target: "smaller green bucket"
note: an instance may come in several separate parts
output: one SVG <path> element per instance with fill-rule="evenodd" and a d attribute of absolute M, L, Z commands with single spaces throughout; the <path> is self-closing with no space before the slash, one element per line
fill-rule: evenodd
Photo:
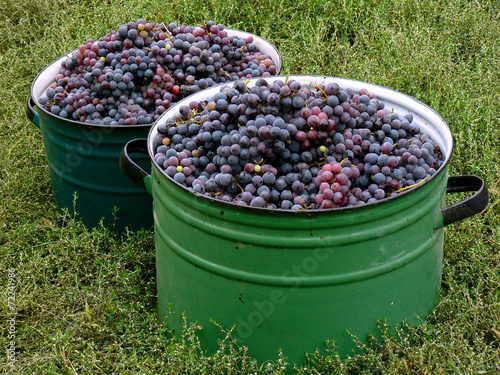
<path fill-rule="evenodd" d="M 58 72 L 61 62 L 68 57 L 63 56 L 44 69 L 33 82 L 26 112 L 29 119 L 41 130 L 55 198 L 60 211 L 67 210 L 88 227 L 96 227 L 102 221 L 105 226 L 113 228 L 121 232 L 127 227 L 133 230 L 144 228 L 153 228 L 152 197 L 142 189 L 125 177 L 117 166 L 121 149 L 129 140 L 147 135 L 152 125 L 97 126 L 62 118 L 49 113 L 38 103 L 38 99 L 44 92 Z M 137 162 L 145 168 L 149 168 L 148 158 L 144 155 L 137 155 Z"/>
<path fill-rule="evenodd" d="M 323 210 L 290 211 L 243 207 L 193 193 L 175 182 L 153 163 L 151 176 L 135 164 L 128 154 L 134 152 L 148 154 L 153 162 L 158 125 L 177 115 L 179 106 L 193 100 L 201 100 L 214 95 L 218 88 L 206 90 L 180 103 L 162 116 L 151 130 L 147 139 L 140 139 L 129 142 L 122 152 L 121 169 L 132 179 L 152 193 L 154 200 L 158 303 L 160 321 L 166 319 L 170 329 L 177 333 L 182 332 L 185 314 L 188 324 L 197 323 L 204 328 L 199 334 L 203 349 L 212 352 L 217 350 L 221 326 L 228 330 L 234 327 L 233 336 L 239 344 L 247 346 L 249 354 L 260 361 L 277 360 L 280 348 L 289 362 L 303 365 L 306 353 L 326 352 L 326 340 L 333 340 L 340 355 L 349 354 L 356 346 L 351 334 L 367 344 L 370 334 L 380 337 L 378 322 L 384 320 L 393 327 L 405 320 L 410 325 L 418 325 L 431 313 L 439 301 L 443 249 L 444 227 L 482 211 L 488 203 L 488 192 L 483 180 L 475 176 L 448 177 L 448 164 L 452 154 L 453 142 L 449 128 L 438 114 L 422 103 L 401 93 L 368 83 L 337 78 L 316 76 L 290 76 L 304 85 L 313 82 L 336 82 L 343 88 L 349 87 L 356 93 L 363 87 L 399 114 L 412 113 L 417 124 L 438 143 L 446 161 L 435 174 L 425 182 L 398 195 L 369 205 Z M 476 192 L 470 197 L 447 208 L 445 194 L 460 191 Z"/>

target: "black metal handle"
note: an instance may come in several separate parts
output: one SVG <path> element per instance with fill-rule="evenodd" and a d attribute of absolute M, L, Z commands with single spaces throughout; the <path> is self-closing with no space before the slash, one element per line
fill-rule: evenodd
<path fill-rule="evenodd" d="M 146 177 L 150 176 L 147 172 L 142 169 L 139 165 L 132 160 L 129 154 L 134 153 L 138 153 L 148 155 L 147 143 L 147 139 L 139 138 L 128 142 L 123 149 L 120 156 L 120 167 L 123 173 L 133 181 L 144 189 L 149 192 L 145 182 Z"/>
<path fill-rule="evenodd" d="M 442 216 L 442 224 L 438 227 L 443 227 L 458 221 L 465 219 L 481 212 L 486 208 L 489 200 L 488 190 L 484 180 L 477 176 L 469 175 L 462 176 L 455 176 L 449 177 L 446 191 L 447 193 L 468 192 L 475 191 L 475 194 L 465 200 L 444 208 L 440 211 Z"/>
<path fill-rule="evenodd" d="M 39 124 L 38 115 L 34 109 L 35 104 L 33 98 L 30 96 L 27 101 L 26 114 L 29 120 L 38 127 L 40 127 Z"/>

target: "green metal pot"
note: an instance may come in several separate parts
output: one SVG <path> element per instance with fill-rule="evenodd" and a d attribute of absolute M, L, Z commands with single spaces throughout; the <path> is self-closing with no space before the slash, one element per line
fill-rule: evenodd
<path fill-rule="evenodd" d="M 35 101 L 31 97 L 28 103 L 28 117 L 42 132 L 47 161 L 57 206 L 62 211 L 66 209 L 89 227 L 97 227 L 102 219 L 105 226 L 112 226 L 121 233 L 127 226 L 133 230 L 144 228 L 148 229 L 153 227 L 152 196 L 125 177 L 117 167 L 117 161 L 124 144 L 135 137 L 143 137 L 150 129 L 151 125 L 123 126 L 92 126 L 79 122 L 63 119 L 50 114 L 39 105 L 34 109 Z M 145 155 L 136 155 L 136 161 L 146 169 L 150 163 Z"/>
<path fill-rule="evenodd" d="M 203 350 L 215 351 L 222 327 L 228 330 L 234 327 L 232 335 L 239 344 L 248 346 L 248 353 L 262 362 L 277 359 L 280 348 L 291 363 L 302 365 L 306 352 L 325 352 L 327 340 L 334 340 L 339 353 L 344 356 L 356 347 L 351 334 L 365 344 L 370 334 L 380 337 L 378 322 L 383 320 L 393 327 L 404 320 L 411 325 L 419 325 L 439 302 L 443 246 L 443 229 L 446 225 L 478 213 L 487 206 L 488 192 L 482 179 L 475 176 L 448 177 L 448 163 L 452 154 L 453 142 L 449 128 L 436 112 L 412 98 L 389 89 L 362 82 L 330 77 L 294 76 L 289 78 L 303 83 L 333 81 L 356 92 L 365 87 L 398 114 L 413 113 L 415 122 L 438 143 L 445 157 L 445 162 L 435 175 L 419 186 L 374 204 L 339 209 L 303 211 L 298 212 L 242 207 L 194 194 L 167 177 L 154 163 L 150 176 L 129 158 L 129 152 L 148 153 L 152 161 L 157 127 L 178 112 L 178 106 L 169 110 L 152 128 L 147 139 L 134 140 L 124 148 L 121 159 L 122 170 L 131 178 L 152 193 L 154 201 L 159 316 L 177 333 L 182 332 L 184 313 L 188 323 L 196 322 L 204 328 L 199 334 Z M 475 191 L 475 195 L 454 205 L 445 207 L 446 192 Z M 219 89 L 210 89 L 188 99 L 199 100 L 212 95 Z"/>
<path fill-rule="evenodd" d="M 118 231 L 123 231 L 127 227 L 134 230 L 153 227 L 152 197 L 126 177 L 119 169 L 118 162 L 123 146 L 130 140 L 147 136 L 152 125 L 97 126 L 61 118 L 44 109 L 38 100 L 54 80 L 59 71 L 61 64 L 71 53 L 56 60 L 39 73 L 32 84 L 30 97 L 27 104 L 27 116 L 42 132 L 45 150 L 57 206 L 61 210 L 68 209 L 72 215 L 75 211 L 86 226 L 95 228 L 103 218 L 105 226 L 113 224 Z M 239 30 L 227 29 L 229 35 L 244 37 L 252 36 L 260 51 L 270 56 L 279 71 L 282 64 L 281 56 L 273 45 L 259 36 Z M 138 155 L 136 160 L 144 168 L 149 169 L 150 163 L 149 157 L 145 155 Z"/>

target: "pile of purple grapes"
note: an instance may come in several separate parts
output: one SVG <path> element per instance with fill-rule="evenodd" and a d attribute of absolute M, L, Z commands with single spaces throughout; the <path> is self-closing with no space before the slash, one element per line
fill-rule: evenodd
<path fill-rule="evenodd" d="M 157 127 L 158 134 L 154 140 L 154 161 L 170 178 L 198 194 L 239 205 L 273 209 L 297 210 L 324 209 L 370 204 L 395 195 L 420 184 L 435 174 L 444 161 L 439 146 L 414 123 L 411 114 L 400 115 L 386 112 L 384 103 L 363 88 L 356 94 L 349 88 L 341 89 L 337 83 L 317 83 L 305 85 L 295 80 L 277 80 L 256 79 L 254 86 L 249 87 L 243 79 L 224 86 L 212 97 L 180 106 L 178 116 L 159 123 Z"/>
<path fill-rule="evenodd" d="M 46 110 L 62 118 L 100 125 L 125 125 L 152 124 L 173 103 L 191 94 L 213 85 L 242 78 L 263 77 L 277 74 L 277 68 L 269 55 L 261 54 L 252 37 L 242 38 L 229 34 L 223 25 L 208 21 L 205 25 L 194 27 L 172 23 L 167 26 L 140 19 L 135 22 L 129 22 L 96 41 L 89 39 L 64 61 L 54 81 L 39 100 Z"/>

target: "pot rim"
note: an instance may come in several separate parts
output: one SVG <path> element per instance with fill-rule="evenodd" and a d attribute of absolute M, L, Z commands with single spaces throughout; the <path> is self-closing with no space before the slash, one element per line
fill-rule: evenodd
<path fill-rule="evenodd" d="M 222 201 L 193 191 L 177 182 L 158 166 L 154 160 L 153 143 L 154 137 L 158 134 L 157 128 L 169 118 L 178 114 L 178 108 L 182 105 L 187 105 L 194 100 L 199 101 L 212 96 L 222 87 L 231 83 L 222 84 L 208 88 L 183 99 L 165 111 L 150 129 L 147 140 L 147 147 L 149 156 L 153 165 L 166 179 L 194 196 L 226 206 L 258 212 L 274 212 L 296 214 L 329 213 L 350 210 L 355 210 L 370 208 L 403 197 L 434 180 L 447 169 L 453 150 L 453 137 L 450 129 L 442 117 L 434 110 L 424 103 L 404 93 L 379 85 L 351 79 L 321 75 L 278 75 L 269 77 L 259 77 L 248 79 L 248 83 L 252 84 L 261 79 L 271 82 L 275 80 L 299 80 L 303 85 L 305 80 L 309 84 L 321 82 L 337 82 L 342 89 L 358 87 L 354 92 L 358 92 L 361 87 L 375 93 L 376 98 L 383 102 L 387 108 L 396 103 L 388 103 L 385 96 L 389 95 L 397 98 L 402 102 L 410 103 L 422 110 L 427 116 L 432 118 L 443 132 L 447 139 L 436 139 L 435 135 L 430 136 L 439 146 L 444 159 L 443 163 L 434 175 L 421 183 L 399 193 L 395 196 L 385 198 L 369 204 L 325 209 L 286 210 L 278 208 L 274 209 L 246 206 L 242 206 L 229 202 Z M 421 132 L 428 134 L 429 125 L 421 115 L 409 111 L 414 117 L 414 122 L 421 128 Z M 447 141 L 445 149 L 440 141 Z M 378 93 L 386 95 L 382 97 Z"/>
<path fill-rule="evenodd" d="M 152 127 L 155 123 L 130 125 L 117 125 L 113 126 L 101 124 L 92 124 L 70 119 L 66 119 L 56 115 L 46 110 L 38 101 L 40 97 L 46 90 L 53 81 L 56 74 L 52 74 L 60 69 L 60 64 L 79 49 L 75 49 L 57 58 L 47 65 L 37 74 L 30 87 L 30 96 L 35 103 L 37 108 L 46 114 L 58 120 L 82 126 L 101 128 L 143 128 Z M 277 74 L 274 76 L 278 76 L 282 68 L 282 57 L 275 45 L 258 35 L 248 32 L 240 30 L 228 28 L 224 28 L 230 35 L 234 35 L 242 37 L 252 36 L 257 43 L 260 51 L 262 50 L 261 46 L 266 46 L 266 51 L 262 54 L 270 55 L 271 50 L 276 56 L 277 61 L 273 61 L 277 67 Z M 52 73 L 48 84 L 39 80 L 49 73 Z M 213 87 L 227 84 L 227 82 L 223 83 L 218 83 L 212 86 Z M 172 103 L 169 108 L 171 108 L 177 103 Z M 36 86 L 43 85 L 40 89 Z"/>

